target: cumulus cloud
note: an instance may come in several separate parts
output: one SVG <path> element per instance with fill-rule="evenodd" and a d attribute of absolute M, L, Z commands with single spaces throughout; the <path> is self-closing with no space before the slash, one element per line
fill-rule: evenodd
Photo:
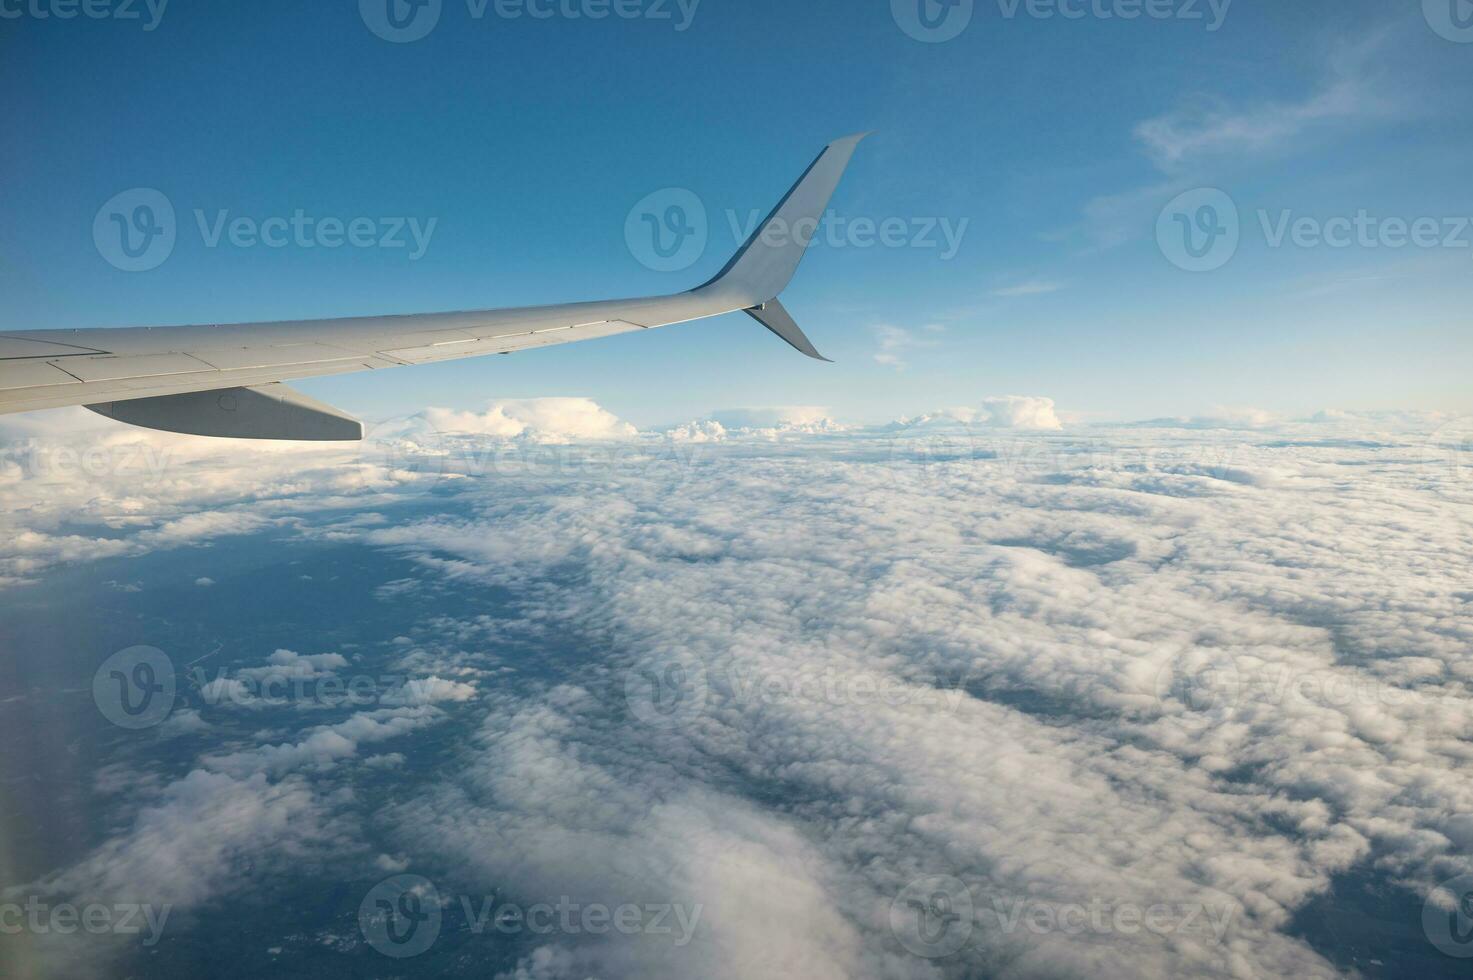
<path fill-rule="evenodd" d="M 1060 429 L 1062 425 L 1055 412 L 1054 402 L 1051 398 L 1022 396 L 1004 396 L 984 399 L 981 405 L 983 423 L 992 427 L 1041 430 Z"/>
<path fill-rule="evenodd" d="M 557 444 L 583 440 L 630 439 L 638 434 L 635 427 L 622 421 L 589 398 L 564 397 L 494 401 L 484 413 L 460 412 L 432 407 L 423 414 L 438 431 L 486 436 L 508 440 L 517 439 L 542 444 Z"/>
<path fill-rule="evenodd" d="M 984 398 L 977 407 L 963 406 L 914 417 L 901 419 L 886 428 L 891 431 L 898 430 L 953 425 L 999 429 L 1036 430 L 1057 430 L 1063 427 L 1056 413 L 1053 398 L 1011 395 Z"/>

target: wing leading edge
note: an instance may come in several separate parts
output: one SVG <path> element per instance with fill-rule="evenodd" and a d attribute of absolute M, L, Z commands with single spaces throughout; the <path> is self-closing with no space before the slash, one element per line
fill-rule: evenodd
<path fill-rule="evenodd" d="M 356 421 L 281 384 L 290 380 L 527 350 L 746 311 L 805 355 L 823 359 L 776 299 L 791 280 L 863 133 L 830 143 L 718 276 L 691 291 L 664 296 L 500 310 L 269 323 L 169 327 L 56 330 L 0 334 L 0 414 L 77 405 L 134 425 L 204 435 L 264 439 L 361 439 Z"/>

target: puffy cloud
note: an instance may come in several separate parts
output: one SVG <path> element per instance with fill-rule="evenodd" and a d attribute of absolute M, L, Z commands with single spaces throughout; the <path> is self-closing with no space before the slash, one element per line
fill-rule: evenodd
<path fill-rule="evenodd" d="M 1005 396 L 984 399 L 981 406 L 984 414 L 983 423 L 992 427 L 1041 430 L 1059 429 L 1063 427 L 1055 412 L 1054 402 L 1051 398 L 1021 396 Z"/>
<path fill-rule="evenodd" d="M 443 432 L 482 435 L 505 440 L 518 439 L 541 444 L 558 444 L 584 440 L 628 439 L 638 435 L 634 427 L 622 421 L 589 398 L 563 397 L 494 401 L 484 413 L 459 412 L 433 407 L 424 413 L 431 425 Z"/>
<path fill-rule="evenodd" d="M 301 455 L 299 476 L 276 483 L 270 459 L 196 458 L 103 535 L 59 520 L 49 485 L 21 479 L 7 537 L 40 534 L 39 562 L 68 535 L 135 554 L 247 524 L 187 524 L 190 513 L 237 510 L 274 534 L 324 535 L 383 549 L 417 564 L 413 580 L 397 564 L 384 583 L 413 581 L 418 623 L 394 624 L 376 654 L 423 679 L 429 699 L 284 731 L 189 734 L 204 747 L 193 790 L 162 782 L 108 841 L 54 882 L 155 881 L 129 852 L 157 853 L 159 811 L 186 797 L 208 833 L 218 828 L 204 789 L 240 806 L 245 826 L 219 829 L 228 854 L 274 852 L 266 810 L 302 812 L 282 850 L 331 854 L 321 827 L 354 827 L 354 801 L 327 789 L 369 745 L 419 737 L 455 711 L 473 733 L 412 792 L 376 812 L 395 839 L 368 852 L 439 868 L 447 889 L 506 889 L 515 899 L 674 903 L 699 917 L 686 947 L 665 936 L 563 937 L 525 955 L 509 976 L 1060 976 L 1301 975 L 1336 971 L 1295 917 L 1349 874 L 1430 895 L 1438 882 L 1471 870 L 1473 628 L 1467 615 L 1466 567 L 1473 556 L 1472 486 L 1428 427 L 1408 417 L 1216 426 L 1077 427 L 1061 432 L 1048 399 L 998 399 L 926 424 L 983 436 L 953 452 L 893 453 L 897 432 L 864 430 L 712 444 L 689 466 L 636 442 L 620 453 L 571 455 L 585 465 L 460 480 L 430 501 L 408 481 L 371 479 L 347 490 L 333 467 Z M 960 882 L 972 904 L 966 946 L 942 960 L 913 955 L 892 927 L 910 883 L 936 874 Z M 456 619 L 434 602 L 450 586 L 510 595 L 508 611 Z M 271 492 L 245 502 L 191 473 L 266 472 Z M 1174 915 L 1161 930 L 1115 928 L 1113 914 L 1161 906 Z M 1032 929 L 1017 916 L 1083 908 L 1087 927 Z M 188 899 L 229 893 L 210 848 Z M 282 651 L 267 667 L 324 674 L 343 663 Z M 403 752 L 365 758 L 375 781 L 399 776 Z M 514 640 L 539 653 L 535 670 L 491 652 Z M 176 851 L 160 867 L 195 874 Z M 344 508 L 389 519 L 343 519 Z"/>
<path fill-rule="evenodd" d="M 1333 968 L 1291 930 L 1296 912 L 1351 870 L 1372 869 L 1419 892 L 1471 865 L 1450 816 L 1473 807 L 1464 743 L 1473 716 L 1466 620 L 1458 613 L 1461 569 L 1473 545 L 1449 476 L 1424 467 L 1421 435 L 1400 439 L 1402 466 L 1365 471 L 1361 447 L 1288 429 L 1221 436 L 1209 432 L 1112 429 L 1078 437 L 1007 435 L 994 454 L 861 466 L 826 455 L 816 439 L 802 455 L 718 458 L 693 471 L 644 467 L 577 501 L 481 498 L 479 518 L 370 533 L 448 569 L 506 586 L 577 566 L 585 585 L 536 613 L 638 641 L 616 647 L 606 672 L 581 665 L 577 685 L 494 710 L 464 774 L 445 782 L 440 799 L 401 812 L 406 838 L 468 865 L 483 880 L 517 880 L 534 895 L 568 890 L 617 899 L 623 854 L 666 896 L 716 901 L 742 886 L 701 868 L 682 842 L 746 853 L 745 867 L 784 869 L 759 887 L 785 896 L 785 916 L 828 925 L 791 940 L 758 915 L 708 907 L 702 950 L 678 962 L 711 977 L 783 968 L 729 955 L 731 947 L 778 948 L 800 975 L 821 960 L 850 975 L 960 974 L 1149 976 L 1330 972 Z M 946 965 L 897 955 L 887 916 L 908 882 L 937 873 L 963 881 L 978 909 L 969 945 Z M 1197 924 L 1164 931 L 1018 929 L 1011 910 L 1139 910 L 1163 903 Z M 701 677 L 699 707 L 671 728 L 645 725 L 622 706 L 628 672 Z M 597 947 L 595 960 L 615 975 L 660 972 L 664 950 Z M 887 699 L 813 680 L 888 677 Z M 782 843 L 784 827 L 802 828 L 811 848 Z M 704 541 L 702 548 L 664 546 L 670 536 Z M 851 461 L 872 436 L 842 443 Z M 479 847 L 493 826 L 505 847 Z"/>
<path fill-rule="evenodd" d="M 666 436 L 676 442 L 701 443 L 725 441 L 728 434 L 726 429 L 720 422 L 713 420 L 693 421 L 673 428 L 667 431 Z"/>
<path fill-rule="evenodd" d="M 260 772 L 276 776 L 299 769 L 326 770 L 342 760 L 355 756 L 361 744 L 372 744 L 405 735 L 443 720 L 443 715 L 432 707 L 417 706 L 358 712 L 341 722 L 312 729 L 299 742 L 263 745 L 249 749 L 207 756 L 201 761 L 207 769 L 244 778 Z"/>
<path fill-rule="evenodd" d="M 962 406 L 910 418 L 903 418 L 884 428 L 888 431 L 946 426 L 982 427 L 996 429 L 1040 430 L 1057 430 L 1063 427 L 1056 413 L 1053 398 L 1011 395 L 984 398 L 978 407 Z"/>

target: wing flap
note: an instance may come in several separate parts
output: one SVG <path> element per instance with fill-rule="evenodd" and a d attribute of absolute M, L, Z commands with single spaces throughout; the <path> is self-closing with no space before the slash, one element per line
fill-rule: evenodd
<path fill-rule="evenodd" d="M 203 436 L 265 440 L 318 441 L 361 441 L 364 429 L 357 419 L 280 383 L 258 385 L 86 405 L 89 410 L 115 420 L 150 429 Z"/>

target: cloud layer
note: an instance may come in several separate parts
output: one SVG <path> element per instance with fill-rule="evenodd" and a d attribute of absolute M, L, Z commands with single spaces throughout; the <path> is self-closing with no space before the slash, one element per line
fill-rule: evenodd
<path fill-rule="evenodd" d="M 321 867 L 425 870 L 447 893 L 502 894 L 520 902 L 671 903 L 699 918 L 686 945 L 665 934 L 601 935 L 562 931 L 525 953 L 506 976 L 1098 977 L 1331 975 L 1349 968 L 1295 917 L 1351 873 L 1403 890 L 1416 905 L 1442 882 L 1473 870 L 1473 701 L 1466 568 L 1473 555 L 1473 482 L 1459 441 L 1417 418 L 1324 414 L 1316 422 L 1185 423 L 1062 429 L 1049 399 L 1008 398 L 894 427 L 837 429 L 795 415 L 761 435 L 706 421 L 661 437 L 566 445 L 549 457 L 529 441 L 520 467 L 477 468 L 477 446 L 502 432 L 446 436 L 430 469 L 405 456 L 393 470 L 342 456 L 188 448 L 150 483 L 131 471 L 16 480 L 9 566 L 19 580 L 88 554 L 127 555 L 269 532 L 367 546 L 418 568 L 384 577 L 382 596 L 415 595 L 415 619 L 379 639 L 377 661 L 416 682 L 370 706 L 263 717 L 245 702 L 198 706 L 197 753 L 187 773 L 155 774 L 105 843 L 43 881 L 48 895 L 148 892 L 191 907 L 234 900 L 233 861 L 308 855 Z M 389 779 L 453 711 L 471 735 L 415 789 L 369 815 L 350 792 L 359 771 Z M 336 652 L 265 651 L 232 675 L 243 684 L 274 672 L 315 680 L 363 666 Z M 513 597 L 513 612 L 480 618 L 436 608 L 435 596 L 448 587 Z M 370 820 L 393 839 L 392 854 L 367 853 L 358 828 Z M 77 500 L 104 501 L 91 528 L 59 510 Z M 539 655 L 509 663 L 498 651 L 514 638 Z M 527 418 L 599 418 L 584 407 Z"/>

